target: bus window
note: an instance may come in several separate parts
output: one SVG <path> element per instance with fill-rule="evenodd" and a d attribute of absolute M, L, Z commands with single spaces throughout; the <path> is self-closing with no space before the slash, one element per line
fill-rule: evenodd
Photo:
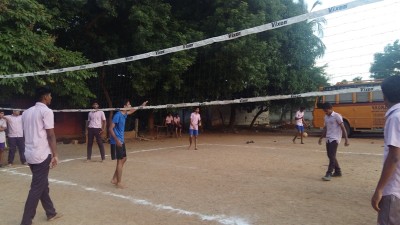
<path fill-rule="evenodd" d="M 352 93 L 342 93 L 344 94 L 340 94 L 339 97 L 339 103 L 352 103 Z"/>
<path fill-rule="evenodd" d="M 380 91 L 374 91 L 376 92 L 372 92 L 372 101 L 375 102 L 379 101 L 383 101 L 383 93 Z"/>
<path fill-rule="evenodd" d="M 326 95 L 325 98 L 325 102 L 330 102 L 328 103 L 335 104 L 336 103 L 335 99 L 335 95 Z"/>
<path fill-rule="evenodd" d="M 321 96 L 317 96 L 316 101 L 315 107 L 318 108 L 322 108 L 323 104 L 323 97 Z"/>
<path fill-rule="evenodd" d="M 360 93 L 356 93 L 356 102 L 358 103 L 365 102 L 369 102 L 369 93 L 367 92 L 358 92 Z"/>
<path fill-rule="evenodd" d="M 323 97 L 322 96 L 318 96 L 317 99 L 317 103 L 323 103 Z"/>

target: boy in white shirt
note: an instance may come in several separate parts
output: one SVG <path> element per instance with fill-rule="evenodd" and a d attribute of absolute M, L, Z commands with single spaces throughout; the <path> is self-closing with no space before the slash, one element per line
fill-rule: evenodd
<path fill-rule="evenodd" d="M 40 200 L 48 220 L 51 221 L 61 217 L 63 215 L 57 212 L 50 197 L 49 181 L 48 177 L 50 168 L 53 168 L 59 164 L 56 142 L 56 137 L 54 131 L 54 112 L 48 107 L 51 103 L 52 98 L 50 89 L 46 87 L 41 87 L 36 90 L 36 104 L 25 111 L 22 116 L 24 135 L 25 133 L 25 157 L 32 173 L 32 180 L 28 196 L 25 205 L 21 225 L 32 225 L 32 221 L 35 216 L 37 207 Z"/>
<path fill-rule="evenodd" d="M 196 107 L 194 112 L 191 114 L 190 119 L 189 136 L 190 134 L 189 141 L 190 144 L 188 150 L 189 150 L 192 144 L 192 140 L 194 136 L 195 151 L 196 150 L 198 150 L 197 145 L 197 137 L 199 133 L 199 126 L 201 126 L 201 117 L 199 113 L 199 107 Z"/>
<path fill-rule="evenodd" d="M 374 194 L 372 197 L 371 202 L 372 207 L 378 212 L 377 225 L 398 225 L 400 220 L 400 91 L 399 87 L 400 83 L 400 75 L 394 75 L 387 78 L 382 82 L 381 86 L 384 98 L 385 105 L 387 106 L 388 110 L 385 115 L 386 119 L 384 129 L 384 161 L 381 175 Z"/>
<path fill-rule="evenodd" d="M 168 113 L 165 119 L 165 125 L 167 128 L 167 134 L 170 133 L 170 137 L 172 137 L 173 131 L 173 117 L 171 113 Z"/>
<path fill-rule="evenodd" d="M 306 124 L 304 120 L 304 113 L 305 107 L 300 107 L 300 108 L 296 113 L 295 118 L 296 124 L 296 128 L 298 132 L 296 134 L 293 139 L 293 143 L 294 143 L 297 138 L 299 134 L 301 138 L 301 144 L 305 144 L 303 142 L 304 129 L 304 125 Z"/>
<path fill-rule="evenodd" d="M 175 134 L 177 138 L 178 136 L 178 130 L 179 132 L 179 137 L 183 136 L 181 135 L 182 129 L 182 125 L 180 119 L 180 117 L 178 113 L 176 113 L 173 118 L 173 121 L 175 129 Z"/>
<path fill-rule="evenodd" d="M 25 142 L 23 134 L 22 115 L 20 115 L 20 111 L 16 110 L 13 110 L 13 114 L 4 116 L 4 118 L 7 122 L 8 126 L 8 141 L 9 147 L 8 162 L 8 166 L 12 166 L 15 156 L 16 149 L 18 148 L 20 160 L 21 164 L 27 165 L 27 163 L 24 155 L 25 149 Z"/>
<path fill-rule="evenodd" d="M 326 138 L 326 146 L 327 154 L 329 161 L 328 169 L 327 169 L 326 175 L 321 179 L 325 181 L 330 181 L 332 177 L 342 177 L 342 172 L 337 159 L 336 156 L 338 146 L 342 138 L 342 133 L 344 134 L 345 140 L 345 146 L 349 146 L 348 136 L 345 128 L 343 123 L 343 119 L 341 115 L 333 111 L 332 106 L 329 102 L 325 102 L 323 108 L 324 113 L 325 111 L 325 125 L 320 138 L 318 142 L 321 146 L 322 142 L 322 138 Z"/>
<path fill-rule="evenodd" d="M 4 111 L 0 111 L 0 167 L 2 167 L 2 158 L 5 147 L 6 137 L 5 131 L 7 127 L 7 125 L 6 120 L 2 117 L 4 117 Z"/>
<path fill-rule="evenodd" d="M 91 159 L 93 142 L 94 137 L 95 138 L 99 148 L 101 157 L 101 161 L 102 163 L 105 159 L 105 151 L 103 141 L 101 135 L 102 134 L 106 124 L 106 118 L 104 112 L 99 110 L 99 105 L 97 99 L 92 102 L 93 111 L 89 112 L 88 117 L 88 133 L 87 154 L 87 162 L 92 160 Z"/>

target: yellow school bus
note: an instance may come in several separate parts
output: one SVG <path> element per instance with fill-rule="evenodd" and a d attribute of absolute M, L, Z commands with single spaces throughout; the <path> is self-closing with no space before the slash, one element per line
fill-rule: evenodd
<path fill-rule="evenodd" d="M 313 126 L 316 128 L 324 128 L 324 118 L 325 114 L 321 108 L 323 103 L 328 102 L 332 104 L 334 111 L 342 115 L 344 121 L 344 125 L 349 136 L 358 131 L 378 131 L 383 132 L 385 120 L 384 116 L 387 110 L 383 101 L 383 93 L 379 90 L 375 90 L 370 87 L 379 86 L 383 80 L 366 80 L 368 81 L 346 82 L 340 82 L 335 85 L 321 88 L 321 91 L 330 91 L 354 88 L 362 88 L 363 92 L 351 93 L 344 93 L 322 96 L 316 98 L 313 114 Z"/>

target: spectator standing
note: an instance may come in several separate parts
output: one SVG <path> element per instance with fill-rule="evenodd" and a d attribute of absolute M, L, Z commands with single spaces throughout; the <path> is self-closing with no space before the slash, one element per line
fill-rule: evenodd
<path fill-rule="evenodd" d="M 103 141 L 101 136 L 105 128 L 106 122 L 106 118 L 104 112 L 99 110 L 99 105 L 97 100 L 93 100 L 92 105 L 93 111 L 89 112 L 88 117 L 88 134 L 87 155 L 87 160 L 85 161 L 91 161 L 92 149 L 94 137 L 95 138 L 100 151 L 101 159 L 102 163 L 105 159 L 105 151 Z"/>
<path fill-rule="evenodd" d="M 8 126 L 8 141 L 9 147 L 8 162 L 8 166 L 12 166 L 14 161 L 16 149 L 18 148 L 19 155 L 21 164 L 26 165 L 27 165 L 26 160 L 24 155 L 25 149 L 25 142 L 23 134 L 22 115 L 20 115 L 20 111 L 18 110 L 13 110 L 13 114 L 4 116 L 4 118 L 7 122 Z"/>
<path fill-rule="evenodd" d="M 175 129 L 175 133 L 176 137 L 178 137 L 178 133 L 179 133 L 179 137 L 181 137 L 182 130 L 182 126 L 179 114 L 177 113 L 176 113 L 173 118 L 173 121 Z"/>
<path fill-rule="evenodd" d="M 189 144 L 188 150 L 189 150 L 192 144 L 192 140 L 194 137 L 195 150 L 198 150 L 197 145 L 197 137 L 199 134 L 199 126 L 201 126 L 201 117 L 199 111 L 199 107 L 196 107 L 193 113 L 192 112 L 190 117 L 189 138 Z"/>
<path fill-rule="evenodd" d="M 173 123 L 173 117 L 171 113 L 168 113 L 165 119 L 165 125 L 167 128 L 167 134 L 170 133 L 170 137 L 172 137 L 173 132 L 174 128 Z"/>
<path fill-rule="evenodd" d="M 6 136 L 5 131 L 7 128 L 7 123 L 5 119 L 4 118 L 4 111 L 0 111 L 0 167 L 2 167 L 2 160 L 3 153 L 5 149 L 6 145 Z"/>

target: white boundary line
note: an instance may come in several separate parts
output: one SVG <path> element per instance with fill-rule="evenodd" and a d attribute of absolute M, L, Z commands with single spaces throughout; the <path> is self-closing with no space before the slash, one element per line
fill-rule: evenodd
<path fill-rule="evenodd" d="M 199 144 L 197 145 L 204 146 L 216 146 L 233 147 L 248 148 L 261 149 L 280 150 L 284 149 L 286 150 L 290 150 L 293 148 L 280 148 L 263 146 L 247 145 L 235 145 L 219 144 L 215 144 L 205 143 L 203 144 Z M 145 152 L 149 152 L 162 150 L 171 149 L 181 148 L 185 148 L 188 146 L 186 145 L 179 145 L 177 146 L 165 147 L 157 148 L 153 148 L 127 152 L 127 154 L 136 154 Z M 381 153 L 366 153 L 360 152 L 362 153 L 352 152 L 345 152 L 339 151 L 336 153 L 342 154 L 363 155 L 379 156 L 383 156 L 383 154 Z M 64 163 L 77 160 L 84 160 L 87 158 L 85 157 L 81 157 L 77 158 L 60 160 L 60 163 Z M 19 166 L 21 167 L 16 167 L 8 168 L 11 170 L 15 170 L 23 168 L 25 168 L 28 166 Z M 314 152 L 326 153 L 326 151 L 320 150 L 314 150 Z M 100 157 L 100 155 L 95 155 L 92 157 L 96 158 Z M 108 156 L 110 155 L 105 155 Z"/>
<path fill-rule="evenodd" d="M 204 145 L 217 146 L 234 147 L 248 148 L 263 149 L 279 150 L 286 149 L 284 150 L 289 150 L 293 148 L 279 148 L 271 147 L 251 146 L 233 145 L 215 144 L 201 144 Z M 362 155 L 380 156 L 384 156 L 383 155 L 382 153 L 367 153 L 347 152 L 337 151 L 337 153 L 342 154 Z M 318 150 L 313 151 L 316 152 L 326 153 L 326 151 Z"/>
<path fill-rule="evenodd" d="M 169 205 L 157 204 L 147 200 L 135 198 L 134 196 L 118 194 L 118 193 L 104 191 L 96 189 L 97 188 L 82 185 L 73 182 L 49 178 L 49 182 L 61 185 L 68 186 L 74 186 L 81 189 L 85 191 L 89 191 L 108 196 L 128 201 L 136 205 L 140 205 L 145 206 L 152 208 L 156 211 L 164 211 L 173 212 L 179 215 L 192 216 L 197 217 L 203 221 L 214 221 L 224 225 L 251 225 L 246 219 L 234 216 L 218 215 L 208 215 L 200 213 L 177 208 Z M 0 172 L 5 172 L 12 175 L 15 175 L 32 178 L 32 175 L 25 173 L 15 171 L 20 168 L 26 168 L 27 166 L 22 167 L 13 168 L 5 169 L 1 169 Z M 187 146 L 173 146 L 175 147 L 156 148 L 130 152 L 127 154 L 133 154 L 137 153 L 155 151 L 169 149 L 184 147 Z M 81 158 L 63 160 L 62 162 L 68 162 L 81 159 L 86 159 L 81 157 Z"/>
<path fill-rule="evenodd" d="M 156 211 L 160 211 L 161 210 L 175 213 L 181 215 L 198 217 L 201 221 L 213 221 L 218 222 L 225 225 L 249 225 L 251 224 L 244 219 L 239 217 L 232 217 L 224 215 L 207 215 L 200 213 L 177 208 L 169 205 L 157 204 L 147 200 L 135 198 L 134 196 L 124 195 L 112 192 L 102 191 L 95 188 L 78 184 L 72 182 L 54 179 L 49 179 L 49 182 L 61 185 L 68 186 L 74 186 L 81 189 L 85 191 L 89 191 L 108 196 L 128 201 L 136 205 L 140 205 L 145 206 L 152 208 Z M 27 177 L 31 177 L 31 175 L 29 174 L 18 172 L 14 170 L 4 170 L 4 169 L 0 171 L 15 175 Z"/>
<path fill-rule="evenodd" d="M 339 151 L 336 153 L 342 154 L 357 155 L 362 155 L 377 156 L 383 156 L 383 153 L 365 153 L 349 152 L 343 152 Z M 326 152 L 326 151 L 316 150 L 315 152 L 327 153 Z"/>

